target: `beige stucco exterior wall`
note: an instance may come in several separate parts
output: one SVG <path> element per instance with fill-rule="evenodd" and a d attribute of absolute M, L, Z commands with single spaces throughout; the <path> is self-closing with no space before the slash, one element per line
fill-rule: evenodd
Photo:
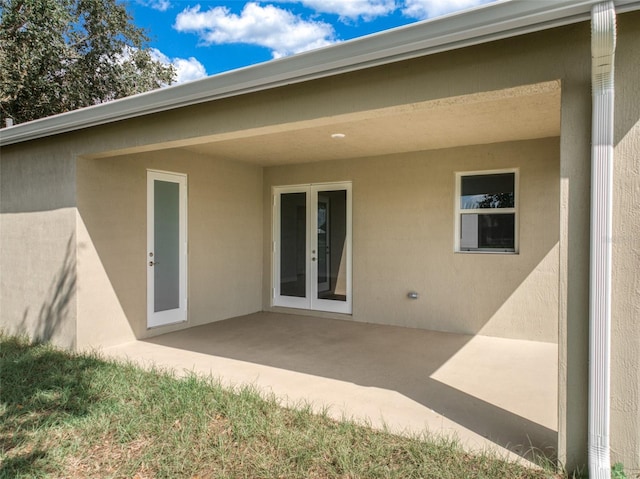
<path fill-rule="evenodd" d="M 262 170 L 256 166 L 208 158 L 183 151 L 168 150 L 153 153 L 96 160 L 79 159 L 77 168 L 79 241 L 78 246 L 78 315 L 84 319 L 78 325 L 78 345 L 82 346 L 115 344 L 127 339 L 147 337 L 261 310 L 262 262 Z M 185 173 L 188 181 L 188 236 L 189 246 L 188 277 L 189 317 L 186 323 L 147 330 L 146 324 L 147 224 L 146 195 L 147 169 Z"/>
<path fill-rule="evenodd" d="M 351 180 L 353 196 L 353 309 L 352 320 L 461 333 L 556 342 L 558 337 L 559 139 L 548 139 L 420 152 L 410 154 L 267 168 L 265 172 L 265 232 L 271 232 L 272 211 L 270 198 L 274 186 Z M 519 254 L 474 254 L 454 252 L 454 220 L 455 172 L 518 168 L 520 204 L 518 213 L 520 241 Z M 264 251 L 264 308 L 271 309 L 272 257 L 267 241 Z M 408 291 L 419 292 L 419 300 L 407 299 Z"/>
<path fill-rule="evenodd" d="M 612 260 L 612 314 L 611 337 L 612 344 L 611 371 L 611 424 L 612 432 L 611 443 L 613 460 L 623 462 L 627 468 L 640 472 L 640 54 L 640 15 L 636 14 L 632 16 L 619 15 L 616 57 L 615 84 L 616 90 L 614 148 L 614 170 Z"/>
<path fill-rule="evenodd" d="M 75 347 L 76 309 L 76 284 L 75 187 L 74 176 L 75 164 L 66 154 L 64 148 L 51 148 L 55 141 L 36 141 L 27 151 L 19 146 L 3 148 L 0 159 L 0 327 L 11 333 L 24 333 L 39 340 L 48 340 L 65 347 Z"/>

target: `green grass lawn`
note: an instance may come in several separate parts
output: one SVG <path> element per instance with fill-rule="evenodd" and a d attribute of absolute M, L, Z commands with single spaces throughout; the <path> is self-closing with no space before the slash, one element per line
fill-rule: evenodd
<path fill-rule="evenodd" d="M 489 478 L 532 479 L 558 477 L 551 472 L 531 469 L 486 455 L 474 455 L 464 452 L 452 441 L 429 438 L 408 438 L 374 430 L 349 422 L 337 422 L 324 415 L 313 414 L 309 407 L 282 408 L 276 398 L 262 396 L 251 388 L 225 389 L 213 380 L 194 376 L 179 379 L 164 371 L 146 371 L 133 365 L 103 360 L 97 355 L 69 353 L 46 345 L 34 345 L 23 339 L 0 335 L 0 478 L 293 478 L 432 478 L 436 479 Z"/>

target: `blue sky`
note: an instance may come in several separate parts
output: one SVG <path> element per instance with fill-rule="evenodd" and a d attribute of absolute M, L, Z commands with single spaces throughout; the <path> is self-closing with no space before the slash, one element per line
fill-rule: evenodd
<path fill-rule="evenodd" d="M 150 46 L 161 61 L 175 64 L 179 83 L 329 45 L 376 32 L 488 3 L 493 0 L 273 0 L 269 1 L 223 0 L 125 0 L 136 24 L 146 29 L 151 39 Z"/>

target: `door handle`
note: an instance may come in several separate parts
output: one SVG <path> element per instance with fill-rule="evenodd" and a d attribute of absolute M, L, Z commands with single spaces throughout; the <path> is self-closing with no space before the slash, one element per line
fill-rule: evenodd
<path fill-rule="evenodd" d="M 149 264 L 149 266 L 153 266 L 159 264 L 159 262 L 150 261 Z"/>

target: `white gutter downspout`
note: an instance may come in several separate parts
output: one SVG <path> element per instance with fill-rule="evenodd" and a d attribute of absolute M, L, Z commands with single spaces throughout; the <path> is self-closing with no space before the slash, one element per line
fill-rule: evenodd
<path fill-rule="evenodd" d="M 614 57 L 616 37 L 616 16 L 614 3 L 610 1 L 595 5 L 592 9 L 592 99 L 593 103 L 592 120 L 591 206 L 590 291 L 590 340 L 589 363 L 589 478 L 594 479 L 611 479 L 609 424 L 610 420 L 610 359 L 611 297 L 612 214 L 613 162 L 614 88 Z"/>

